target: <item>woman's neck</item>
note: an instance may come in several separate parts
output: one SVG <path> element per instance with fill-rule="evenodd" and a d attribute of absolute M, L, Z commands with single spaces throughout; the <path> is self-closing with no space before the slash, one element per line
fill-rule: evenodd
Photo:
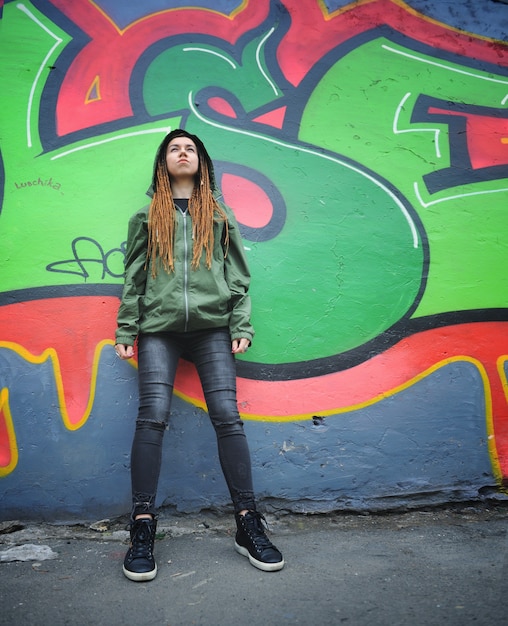
<path fill-rule="evenodd" d="M 172 194 L 174 198 L 188 199 L 191 197 L 194 187 L 194 180 L 193 179 L 189 180 L 183 180 L 179 181 L 173 180 L 171 182 L 171 188 Z"/>

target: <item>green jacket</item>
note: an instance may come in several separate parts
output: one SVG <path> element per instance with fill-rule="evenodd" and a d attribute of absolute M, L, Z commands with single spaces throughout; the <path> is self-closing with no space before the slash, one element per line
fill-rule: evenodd
<path fill-rule="evenodd" d="M 190 214 L 176 210 L 177 222 L 175 233 L 174 254 L 175 270 L 169 273 L 158 263 L 156 278 L 151 276 L 151 265 L 145 269 L 148 235 L 148 206 L 130 217 L 125 262 L 125 282 L 117 319 L 116 343 L 133 345 L 138 334 L 168 331 L 182 332 L 229 326 L 232 339 L 246 338 L 252 340 L 255 332 L 250 322 L 251 302 L 248 293 L 250 275 L 237 222 L 230 208 L 220 203 L 228 218 L 229 246 L 224 248 L 225 223 L 218 219 L 214 221 L 214 246 L 211 270 L 207 268 L 204 250 L 199 267 L 195 270 L 191 269 L 192 249 L 192 226 Z"/>

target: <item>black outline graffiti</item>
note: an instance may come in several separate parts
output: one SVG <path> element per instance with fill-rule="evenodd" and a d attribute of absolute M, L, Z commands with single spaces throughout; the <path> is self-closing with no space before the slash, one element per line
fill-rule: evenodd
<path fill-rule="evenodd" d="M 74 239 L 71 245 L 74 258 L 51 263 L 46 266 L 47 271 L 52 272 L 68 274 L 80 276 L 86 280 L 91 276 L 86 269 L 84 264 L 98 264 L 102 266 L 102 273 L 101 280 L 103 280 L 108 276 L 115 278 L 122 278 L 123 271 L 119 274 L 110 270 L 108 266 L 108 260 L 112 254 L 119 253 L 125 258 L 126 241 L 122 243 L 119 248 L 113 248 L 106 253 L 102 246 L 95 240 L 89 237 L 82 236 Z M 98 258 L 87 257 L 81 258 L 77 250 L 78 244 L 84 242 L 89 242 L 96 246 L 98 253 Z M 75 263 L 80 269 L 79 271 L 68 269 L 59 269 L 60 266 L 68 265 Z"/>

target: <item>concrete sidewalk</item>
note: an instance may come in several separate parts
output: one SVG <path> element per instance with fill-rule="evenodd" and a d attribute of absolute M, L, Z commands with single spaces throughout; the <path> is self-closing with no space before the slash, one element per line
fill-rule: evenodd
<path fill-rule="evenodd" d="M 0 536 L 0 556 L 15 545 L 47 546 L 57 554 L 51 560 L 0 562 L 0 624 L 38 626 L 150 625 L 165 626 L 195 625 L 222 626 L 245 624 L 250 626 L 294 624 L 312 625 L 385 626 L 409 625 L 486 626 L 508 624 L 507 504 L 485 505 L 464 505 L 435 510 L 373 515 L 332 514 L 315 516 L 268 516 L 273 542 L 283 551 L 287 566 L 279 573 L 265 573 L 255 569 L 233 549 L 234 520 L 229 516 L 206 514 L 195 516 L 161 517 L 155 553 L 160 571 L 154 582 L 136 584 L 124 578 L 121 569 L 127 535 L 122 522 L 96 526 L 104 531 L 78 526 L 29 525 L 22 529 L 3 524 Z"/>

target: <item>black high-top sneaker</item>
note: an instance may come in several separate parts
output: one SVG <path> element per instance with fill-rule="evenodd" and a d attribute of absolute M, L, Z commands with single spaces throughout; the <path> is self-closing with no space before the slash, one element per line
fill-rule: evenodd
<path fill-rule="evenodd" d="M 267 520 L 261 514 L 255 511 L 248 511 L 244 516 L 236 514 L 237 531 L 235 539 L 235 550 L 242 555 L 247 557 L 252 565 L 257 568 L 264 571 L 278 571 L 284 567 L 284 560 L 282 555 L 278 549 L 272 544 L 266 535 L 264 527 L 262 522 Z"/>
<path fill-rule="evenodd" d="M 153 551 L 157 521 L 150 518 L 140 518 L 132 521 L 130 527 L 130 546 L 124 560 L 123 569 L 124 575 L 131 580 L 138 582 L 147 581 L 154 579 L 157 573 L 157 566 L 153 555 Z"/>

